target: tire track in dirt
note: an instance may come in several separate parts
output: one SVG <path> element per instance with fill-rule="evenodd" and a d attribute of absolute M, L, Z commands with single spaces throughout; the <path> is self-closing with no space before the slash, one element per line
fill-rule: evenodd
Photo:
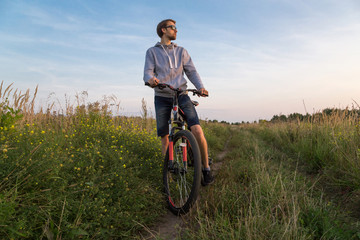
<path fill-rule="evenodd" d="M 176 216 L 169 211 L 158 221 L 158 222 L 155 226 L 150 229 L 144 226 L 145 235 L 141 235 L 141 239 L 146 240 L 166 239 L 167 240 L 176 240 L 180 236 L 182 231 L 186 226 L 185 216 Z M 221 167 L 223 163 L 223 160 L 228 152 L 229 151 L 228 147 L 229 141 L 230 143 L 231 135 L 225 143 L 224 150 L 218 154 L 217 154 L 216 158 L 216 162 L 214 161 L 211 168 L 216 177 L 217 172 Z M 199 195 L 197 202 L 201 199 Z M 201 188 L 200 191 L 201 193 Z"/>

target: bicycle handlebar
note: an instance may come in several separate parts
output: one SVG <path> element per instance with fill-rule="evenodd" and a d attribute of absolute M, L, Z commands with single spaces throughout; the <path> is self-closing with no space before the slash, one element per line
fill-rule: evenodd
<path fill-rule="evenodd" d="M 201 94 L 201 92 L 196 89 L 189 89 L 183 90 L 179 88 L 175 88 L 170 85 L 162 83 L 158 83 L 155 87 L 158 87 L 159 89 L 163 89 L 167 87 L 173 91 L 177 92 L 179 93 L 188 91 L 189 92 L 193 92 L 193 95 L 195 95 L 195 94 L 199 96 L 208 97 L 208 94 Z M 150 86 L 150 85 L 147 81 L 145 84 L 146 86 Z"/>

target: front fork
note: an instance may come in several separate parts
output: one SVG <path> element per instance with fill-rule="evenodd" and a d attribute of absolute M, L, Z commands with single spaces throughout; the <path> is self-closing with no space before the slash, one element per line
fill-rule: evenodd
<path fill-rule="evenodd" d="M 174 129 L 172 126 L 172 122 L 173 122 L 170 118 L 169 123 L 169 134 L 170 132 L 169 139 L 169 152 L 168 150 L 169 156 L 169 164 L 168 166 L 170 170 L 174 170 L 174 144 L 173 137 L 175 133 L 174 134 Z M 182 141 L 179 146 L 181 148 L 183 157 L 183 172 L 186 172 L 188 164 L 187 163 L 187 148 L 186 139 L 182 139 Z M 178 106 L 174 106 L 172 111 L 174 120 L 175 119 L 177 119 L 178 110 Z M 183 129 L 186 129 L 184 128 L 186 127 L 182 126 Z"/>
<path fill-rule="evenodd" d="M 182 139 L 182 141 L 179 145 L 179 149 L 175 149 L 175 151 L 177 151 L 181 150 L 182 154 L 183 167 L 180 172 L 186 172 L 187 170 L 188 163 L 187 154 L 187 147 L 186 140 L 184 139 Z M 170 171 L 175 170 L 174 167 L 174 143 L 172 137 L 169 137 L 169 152 L 168 150 L 169 156 L 169 163 L 168 167 Z M 177 154 L 176 152 L 175 154 Z"/>

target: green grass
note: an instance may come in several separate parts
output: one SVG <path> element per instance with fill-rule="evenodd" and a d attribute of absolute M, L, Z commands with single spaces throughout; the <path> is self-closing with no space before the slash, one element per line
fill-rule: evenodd
<path fill-rule="evenodd" d="M 161 180 L 162 160 L 159 142 L 156 137 L 154 132 L 139 128 L 134 119 L 114 118 L 102 115 L 81 114 L 68 117 L 53 117 L 39 124 L 34 123 L 14 126 L 0 132 L 0 194 L 0 235 L 9 238 L 27 237 L 35 239 L 46 236 L 69 239 L 79 236 L 83 238 L 92 238 L 127 237 L 132 235 L 141 228 L 141 224 L 151 224 L 161 214 L 165 211 L 161 189 Z"/>
<path fill-rule="evenodd" d="M 0 237 L 6 239 L 79 239 L 139 239 L 139 232 L 144 231 L 144 226 L 152 227 L 167 211 L 162 191 L 162 159 L 159 140 L 156 136 L 155 121 L 151 119 L 139 118 L 113 117 L 109 111 L 108 106 L 97 103 L 75 107 L 67 106 L 65 115 L 50 112 L 34 114 L 28 91 L 25 95 L 18 94 L 11 100 L 9 87 L 2 93 L 2 83 L 0 89 L 0 211 Z M 336 112 L 332 115 L 301 122 L 247 124 L 232 126 L 220 123 L 201 122 L 209 145 L 209 152 L 216 163 L 219 152 L 227 150 L 214 184 L 202 189 L 200 199 L 190 213 L 186 216 L 187 228 L 181 232 L 181 239 L 360 239 L 360 135 L 358 118 L 349 114 Z M 146 114 L 146 105 L 142 108 Z"/>

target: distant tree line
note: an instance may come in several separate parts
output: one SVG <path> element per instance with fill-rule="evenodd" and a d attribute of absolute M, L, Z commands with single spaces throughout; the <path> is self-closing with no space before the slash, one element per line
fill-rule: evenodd
<path fill-rule="evenodd" d="M 238 122 L 230 122 L 232 123 L 222 120 L 223 121 L 219 121 L 215 119 L 216 120 L 207 120 L 208 122 L 213 123 L 218 123 L 232 125 L 237 125 L 246 124 L 250 124 L 250 122 L 249 121 L 245 122 L 246 121 Z M 254 123 L 258 122 L 256 121 L 252 122 Z"/>
<path fill-rule="evenodd" d="M 334 108 L 327 108 L 319 112 L 311 114 L 308 113 L 304 115 L 300 113 L 292 113 L 288 115 L 281 114 L 279 115 L 274 115 L 271 119 L 270 121 L 262 119 L 259 119 L 258 123 L 273 122 L 271 123 L 281 122 L 304 121 L 311 121 L 324 119 L 326 117 L 334 116 L 334 115 L 346 117 L 352 117 L 359 118 L 360 120 L 360 109 L 353 109 L 349 110 L 348 108 L 344 109 Z M 208 122 L 217 123 L 236 125 L 255 123 L 257 123 L 257 121 L 251 122 L 247 121 L 246 123 L 245 121 L 239 122 L 232 122 L 232 123 L 225 121 L 212 120 L 208 120 Z"/>
<path fill-rule="evenodd" d="M 331 108 L 327 108 L 319 112 L 312 114 L 308 113 L 304 115 L 299 113 L 294 113 L 287 115 L 288 116 L 282 114 L 280 115 L 274 115 L 270 121 L 271 122 L 282 122 L 301 121 L 306 121 L 321 120 L 325 118 L 326 117 L 335 116 L 352 117 L 359 118 L 360 116 L 360 110 L 358 109 L 352 109 L 350 110 L 346 108 L 346 109 Z"/>

